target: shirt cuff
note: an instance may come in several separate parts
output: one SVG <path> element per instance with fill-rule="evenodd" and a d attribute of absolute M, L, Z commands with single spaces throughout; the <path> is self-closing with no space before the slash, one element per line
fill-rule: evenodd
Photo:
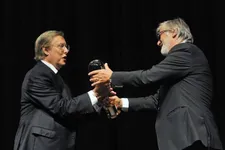
<path fill-rule="evenodd" d="M 121 98 L 122 104 L 122 110 L 124 111 L 128 111 L 129 105 L 129 103 L 128 98 Z"/>
<path fill-rule="evenodd" d="M 94 105 L 98 102 L 97 98 L 92 90 L 91 89 L 88 93 L 89 96 L 91 101 L 92 105 Z"/>

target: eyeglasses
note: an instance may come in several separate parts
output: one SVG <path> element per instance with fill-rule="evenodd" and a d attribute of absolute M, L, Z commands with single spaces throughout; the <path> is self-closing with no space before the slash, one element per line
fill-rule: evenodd
<path fill-rule="evenodd" d="M 160 36 L 164 33 L 167 32 L 171 32 L 173 30 L 163 30 L 159 32 L 156 34 L 157 39 L 160 40 Z"/>
<path fill-rule="evenodd" d="M 55 46 L 55 47 L 59 48 L 61 51 L 64 51 L 65 49 L 66 48 L 67 50 L 70 51 L 70 46 L 66 44 L 60 44 Z M 54 45 L 53 46 L 54 46 Z"/>

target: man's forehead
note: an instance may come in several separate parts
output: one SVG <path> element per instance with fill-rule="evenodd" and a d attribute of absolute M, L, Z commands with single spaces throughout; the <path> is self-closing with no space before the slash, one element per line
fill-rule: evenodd
<path fill-rule="evenodd" d="M 64 38 L 65 37 L 59 36 L 55 36 L 57 37 L 54 37 L 51 43 L 66 43 L 66 42 Z"/>

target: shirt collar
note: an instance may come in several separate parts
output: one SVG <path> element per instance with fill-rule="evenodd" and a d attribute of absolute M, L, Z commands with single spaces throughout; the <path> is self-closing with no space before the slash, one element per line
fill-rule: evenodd
<path fill-rule="evenodd" d="M 47 66 L 56 74 L 58 71 L 53 65 L 46 61 L 42 60 L 41 61 Z"/>

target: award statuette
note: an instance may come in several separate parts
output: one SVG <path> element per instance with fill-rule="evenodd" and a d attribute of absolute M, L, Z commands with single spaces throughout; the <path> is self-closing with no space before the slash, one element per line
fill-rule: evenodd
<path fill-rule="evenodd" d="M 97 59 L 93 60 L 89 63 L 88 68 L 88 72 L 92 72 L 90 71 L 101 69 L 105 69 L 104 64 L 101 60 Z M 105 110 L 107 114 L 108 118 L 109 118 L 113 119 L 117 117 L 117 110 L 116 106 L 108 107 L 103 106 L 103 107 Z"/>

